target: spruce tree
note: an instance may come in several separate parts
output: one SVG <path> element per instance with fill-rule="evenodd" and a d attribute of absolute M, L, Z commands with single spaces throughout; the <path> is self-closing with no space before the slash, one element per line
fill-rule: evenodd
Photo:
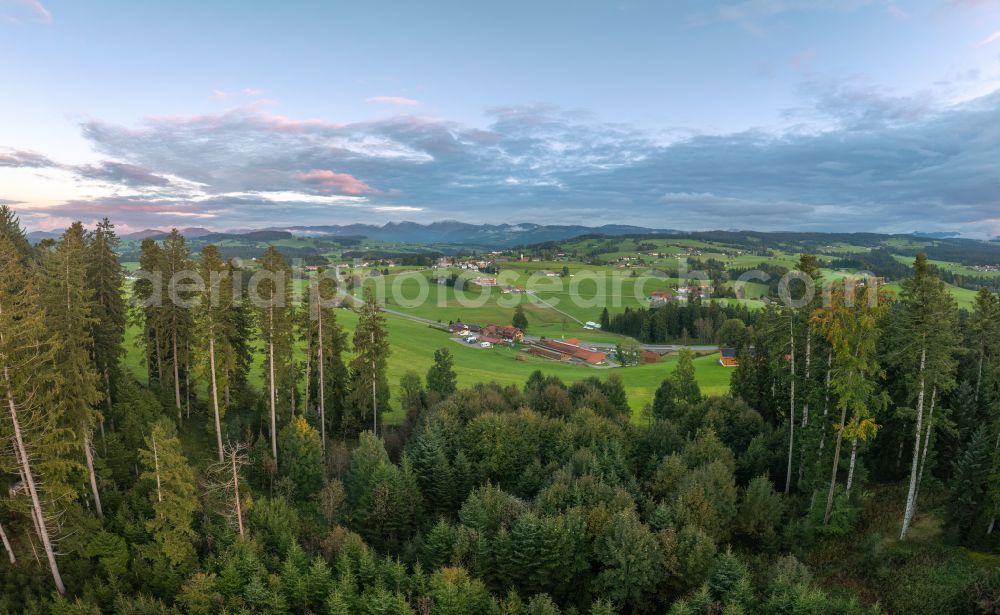
<path fill-rule="evenodd" d="M 109 419 L 114 401 L 114 394 L 120 379 L 119 361 L 124 352 L 123 346 L 127 321 L 127 313 L 124 297 L 124 276 L 118 253 L 119 240 L 115 232 L 115 226 L 105 217 L 87 237 L 87 283 L 93 294 L 91 336 L 93 340 L 93 359 L 104 394 Z"/>
<path fill-rule="evenodd" d="M 133 294 L 135 298 L 135 318 L 142 323 L 143 331 L 141 342 L 146 357 L 147 385 L 155 381 L 159 387 L 164 384 L 164 341 L 163 302 L 166 296 L 165 283 L 162 278 L 163 274 L 163 251 L 155 240 L 148 238 L 141 242 L 139 261 L 139 277 L 133 285 Z"/>
<path fill-rule="evenodd" d="M 512 325 L 522 331 L 526 331 L 528 326 L 528 320 L 523 305 L 519 303 L 515 308 L 515 312 L 512 318 Z"/>
<path fill-rule="evenodd" d="M 251 297 L 256 304 L 257 317 L 266 354 L 265 368 L 270 416 L 270 437 L 273 460 L 278 463 L 278 395 L 279 379 L 290 366 L 291 358 L 292 328 L 293 324 L 291 298 L 291 281 L 286 261 L 277 249 L 271 246 L 265 252 L 260 261 L 261 270 L 255 277 L 260 276 L 256 288 L 256 295 Z"/>
<path fill-rule="evenodd" d="M 33 250 L 22 227 L 16 214 L 10 206 L 6 204 L 0 204 L 0 237 L 6 238 L 10 242 L 13 247 L 12 258 L 17 258 L 25 264 L 32 256 Z"/>
<path fill-rule="evenodd" d="M 387 359 L 390 353 L 385 319 L 371 289 L 366 289 L 366 299 L 360 315 L 353 339 L 355 357 L 350 364 L 351 385 L 348 401 L 349 415 L 345 417 L 344 425 L 345 431 L 355 433 L 371 425 L 376 434 L 378 430 L 378 413 L 387 411 L 390 394 L 386 374 Z"/>
<path fill-rule="evenodd" d="M 220 397 L 228 385 L 229 372 L 223 367 L 234 363 L 234 352 L 231 342 L 233 335 L 231 313 L 233 305 L 233 280 L 231 268 L 226 264 L 217 248 L 213 244 L 202 248 L 198 272 L 201 279 L 202 292 L 195 310 L 194 318 L 196 334 L 194 338 L 200 371 L 208 382 L 214 421 L 214 431 L 219 462 L 224 461 L 224 451 L 221 420 L 226 409 Z"/>
<path fill-rule="evenodd" d="M 429 368 L 426 381 L 428 391 L 437 394 L 441 399 L 446 398 L 455 392 L 457 388 L 456 382 L 457 378 L 453 368 L 453 358 L 449 350 L 445 348 L 440 348 L 434 352 L 433 365 Z"/>
<path fill-rule="evenodd" d="M 156 550 L 162 554 L 171 569 L 181 571 L 189 569 L 197 560 L 192 542 L 196 536 L 193 526 L 193 516 L 197 508 L 196 488 L 194 474 L 181 448 L 174 425 L 162 418 L 154 424 L 145 440 L 145 448 L 139 451 L 139 458 L 143 471 L 140 477 L 149 485 L 149 497 L 152 505 L 153 515 L 146 523 L 147 530 L 151 533 L 156 543 Z"/>
<path fill-rule="evenodd" d="M 947 390 L 953 386 L 956 363 L 957 339 L 955 327 L 957 312 L 955 301 L 948 292 L 942 280 L 931 274 L 925 254 L 919 253 L 915 259 L 913 276 L 903 281 L 899 308 L 892 323 L 890 360 L 907 379 L 907 401 L 915 401 L 914 442 L 908 492 L 899 539 L 905 539 L 916 510 L 916 499 L 924 422 L 925 403 L 934 389 Z"/>
<path fill-rule="evenodd" d="M 193 302 L 193 293 L 184 288 L 195 274 L 190 256 L 190 251 L 183 236 L 176 229 L 172 230 L 163 243 L 161 267 L 163 289 L 161 318 L 171 370 L 170 374 L 174 393 L 174 399 L 178 425 L 183 421 L 181 390 L 182 377 L 187 383 L 186 372 L 189 367 L 189 362 L 183 354 L 190 343 L 193 324 L 191 309 Z M 182 363 L 185 369 L 182 374 Z"/>
<path fill-rule="evenodd" d="M 89 484 L 97 516 L 104 516 L 93 458 L 92 434 L 100 419 L 95 407 L 103 400 L 98 375 L 91 358 L 95 343 L 91 335 L 95 321 L 92 313 L 94 292 L 87 283 L 85 233 L 81 224 L 77 222 L 67 229 L 56 246 L 44 252 L 42 260 L 45 282 L 42 304 L 45 310 L 47 327 L 55 334 L 57 342 L 56 363 L 60 378 L 59 385 L 55 390 L 57 402 L 67 427 L 75 431 L 85 459 Z"/>
<path fill-rule="evenodd" d="M 29 500 L 28 516 L 41 545 L 57 590 L 61 594 L 66 593 L 55 553 L 54 539 L 55 529 L 53 495 L 43 490 L 55 488 L 55 481 L 41 482 L 45 461 L 62 455 L 55 445 L 64 446 L 72 437 L 59 426 L 59 417 L 47 395 L 58 379 L 54 358 L 57 347 L 44 322 L 44 315 L 38 308 L 40 301 L 36 279 L 26 268 L 17 244 L 6 234 L 0 234 L 0 394 L 8 421 L 1 433 L 9 436 L 12 446 L 0 453 L 3 469 L 20 476 Z"/>

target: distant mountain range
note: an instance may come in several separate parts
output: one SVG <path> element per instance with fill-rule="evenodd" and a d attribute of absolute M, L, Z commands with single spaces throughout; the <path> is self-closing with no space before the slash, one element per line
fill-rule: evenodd
<path fill-rule="evenodd" d="M 449 221 L 441 221 L 424 225 L 411 222 L 391 222 L 384 225 L 363 224 L 275 227 L 260 229 L 234 229 L 223 234 L 198 227 L 179 229 L 186 238 L 214 241 L 236 237 L 266 241 L 276 237 L 268 237 L 267 233 L 281 232 L 303 237 L 348 237 L 395 242 L 423 244 L 443 244 L 499 248 L 566 240 L 585 235 L 598 235 L 613 236 L 652 233 L 672 233 L 677 231 L 625 225 L 607 225 L 596 227 L 577 225 L 542 225 L 530 223 L 490 225 L 480 225 Z M 120 236 L 125 240 L 163 239 L 169 231 L 162 229 L 145 229 Z M 36 231 L 27 234 L 32 244 L 50 238 L 58 238 L 62 233 Z"/>
<path fill-rule="evenodd" d="M 500 247 L 535 244 L 551 241 L 561 241 L 584 235 L 595 234 L 612 236 L 634 234 L 675 232 L 670 230 L 624 225 L 607 225 L 596 227 L 576 225 L 542 225 L 530 223 L 493 225 L 487 224 L 480 225 L 451 221 L 441 221 L 425 225 L 411 222 L 388 223 L 382 226 L 362 224 L 285 227 L 285 229 L 299 236 L 339 236 L 364 237 L 375 240 L 429 244 L 443 244 Z"/>

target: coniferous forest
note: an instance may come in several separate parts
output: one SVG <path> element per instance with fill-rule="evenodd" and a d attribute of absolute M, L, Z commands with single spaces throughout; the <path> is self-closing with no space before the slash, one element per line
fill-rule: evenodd
<path fill-rule="evenodd" d="M 614 374 L 567 383 L 538 371 L 519 387 L 485 382 L 459 389 L 449 351 L 441 349 L 428 372 L 391 373 L 386 363 L 393 350 L 381 306 L 370 296 L 350 329 L 323 299 L 336 295 L 335 281 L 311 282 L 303 300 L 294 302 L 288 260 L 273 246 L 254 264 L 264 275 L 253 291 L 264 301 L 248 302 L 245 275 L 211 244 L 193 254 L 180 233 L 143 241 L 138 261 L 145 275 L 129 281 L 118 259 L 115 226 L 107 219 L 89 230 L 76 222 L 57 239 L 30 245 L 12 210 L 0 208 L 0 523 L 0 612 L 37 614 L 146 613 L 433 614 L 735 614 L 994 613 L 1000 609 L 1000 298 L 982 289 L 971 310 L 960 310 L 922 254 L 916 255 L 896 295 L 837 288 L 793 309 L 773 303 L 752 314 L 732 310 L 725 318 L 746 321 L 735 338 L 738 359 L 728 396 L 703 396 L 687 351 L 637 420 L 631 412 L 626 386 Z M 122 364 L 131 343 L 142 353 L 144 378 L 137 379 Z M 160 300 L 162 283 L 182 271 L 198 278 L 169 286 L 170 301 Z M 815 258 L 803 254 L 797 267 L 803 276 L 819 277 Z M 381 420 L 389 406 L 405 413 L 396 425 Z"/>

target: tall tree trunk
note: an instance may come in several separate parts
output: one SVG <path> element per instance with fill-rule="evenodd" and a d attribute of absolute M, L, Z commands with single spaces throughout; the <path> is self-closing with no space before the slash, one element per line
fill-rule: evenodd
<path fill-rule="evenodd" d="M 185 404 L 186 418 L 190 421 L 191 399 L 190 374 L 191 373 L 190 362 L 190 344 L 186 344 L 185 349 Z"/>
<path fill-rule="evenodd" d="M 846 419 L 846 406 L 842 408 L 833 457 L 830 485 L 828 490 L 826 506 L 823 522 L 826 526 L 829 522 L 833 504 L 837 473 L 839 468 L 840 454 L 842 445 L 843 431 Z"/>
<path fill-rule="evenodd" d="M 804 382 L 807 386 L 810 381 L 811 349 L 811 331 L 807 326 L 807 332 L 805 352 Z M 809 423 L 809 388 L 803 392 L 805 398 L 803 402 L 802 411 L 801 433 L 800 438 L 804 437 Z M 800 446 L 800 453 L 798 475 L 798 488 L 801 489 L 804 474 L 805 456 L 805 446 Z"/>
<path fill-rule="evenodd" d="M 157 499 L 158 503 L 162 503 L 163 500 L 162 495 L 162 490 L 158 459 L 158 453 L 155 438 L 155 433 L 150 435 L 154 458 L 154 470 L 156 482 L 157 494 Z"/>
<path fill-rule="evenodd" d="M 115 431 L 115 426 L 113 416 L 113 405 L 109 371 L 106 366 L 103 373 L 105 383 L 107 412 L 108 412 L 106 419 L 110 422 L 110 427 L 113 432 Z M 103 419 L 102 421 L 102 430 L 103 428 Z"/>
<path fill-rule="evenodd" d="M 918 468 L 921 449 L 921 436 L 925 387 L 926 346 L 922 347 L 919 371 L 919 387 L 917 401 L 917 407 L 915 433 L 915 439 L 908 492 L 900 535 L 900 540 L 905 539 L 915 513 L 915 502 Z"/>
<path fill-rule="evenodd" d="M 160 334 L 160 329 L 159 325 L 154 325 L 154 341 L 156 349 L 156 366 L 158 378 L 158 384 L 162 387 L 163 383 L 164 371 L 162 359 L 163 355 L 162 348 L 162 342 Z"/>
<path fill-rule="evenodd" d="M 95 503 L 95 507 L 98 517 L 103 518 L 103 511 L 94 468 L 90 428 L 85 426 L 83 429 L 83 445 L 89 481 Z"/>
<path fill-rule="evenodd" d="M 274 459 L 276 468 L 278 463 L 277 441 L 276 418 L 276 398 L 274 341 L 273 306 L 269 311 L 269 330 L 268 345 L 269 367 L 270 410 L 270 423 L 272 455 Z"/>
<path fill-rule="evenodd" d="M 234 492 L 234 504 L 240 537 L 244 539 L 244 529 L 239 491 L 239 480 L 236 459 L 236 450 L 234 447 L 230 455 Z"/>
<path fill-rule="evenodd" d="M 977 375 L 975 390 L 974 401 L 978 402 L 979 398 L 983 369 L 985 353 L 985 345 L 981 349 L 979 358 L 978 362 Z"/>
<path fill-rule="evenodd" d="M 919 501 L 919 493 L 922 482 L 922 478 L 927 458 L 929 446 L 929 442 L 933 428 L 933 419 L 936 397 L 936 387 L 932 387 L 932 395 L 926 425 L 924 432 L 924 439 L 922 447 L 921 458 L 920 464 L 917 476 L 917 482 L 916 491 L 914 497 L 915 501 Z"/>
<path fill-rule="evenodd" d="M 986 533 L 987 535 L 992 534 L 995 525 L 996 519 L 996 514 L 994 513 L 991 517 Z M 994 450 L 1000 449 L 1000 432 L 998 432 Z"/>
<path fill-rule="evenodd" d="M 849 465 L 848 475 L 845 490 L 845 494 L 850 492 L 852 487 L 855 467 L 857 450 L 858 438 L 854 437 L 852 441 L 852 447 Z"/>
<path fill-rule="evenodd" d="M 40 501 L 26 448 L 22 434 L 15 401 L 11 389 L 11 382 L 7 366 L 4 366 L 4 376 L 7 383 L 7 399 L 9 412 L 13 427 L 13 436 L 16 454 L 21 466 L 21 471 L 32 503 L 32 513 L 36 520 L 36 527 L 39 538 L 42 542 L 57 591 L 63 596 L 66 592 L 65 587 L 56 560 L 53 547 L 45 521 Z"/>
<path fill-rule="evenodd" d="M 303 394 L 303 415 L 308 417 L 310 406 L 310 394 L 312 375 L 312 340 L 310 336 L 307 341 L 306 358 L 306 371 L 305 386 Z"/>
<path fill-rule="evenodd" d="M 376 362 L 375 351 L 374 330 L 371 333 L 371 348 L 372 358 L 371 362 L 372 374 L 371 373 L 372 381 L 373 420 L 373 435 L 377 437 L 377 405 L 376 382 Z"/>
<path fill-rule="evenodd" d="M 173 374 L 175 394 L 175 404 L 178 424 L 180 425 L 183 419 L 180 392 L 179 365 L 179 358 L 177 344 L 176 322 L 174 325 L 174 329 L 172 332 L 172 340 Z"/>
<path fill-rule="evenodd" d="M 789 495 L 791 481 L 793 460 L 794 442 L 795 412 L 795 350 L 794 327 L 794 314 L 790 319 L 790 344 L 791 348 L 790 357 L 791 376 L 790 383 L 789 412 L 789 443 L 785 487 L 784 491 L 785 495 Z"/>
<path fill-rule="evenodd" d="M 210 334 L 209 341 L 210 379 L 216 437 L 219 461 L 224 462 L 224 455 L 222 438 L 221 433 L 221 425 L 216 372 L 216 367 L 214 347 L 214 331 Z"/>
<path fill-rule="evenodd" d="M 825 381 L 824 404 L 822 416 L 825 418 L 828 414 L 832 371 L 832 347 L 828 352 L 827 368 L 826 369 Z M 826 430 L 824 425 L 821 425 L 821 439 L 819 445 L 819 453 L 823 451 L 825 444 Z"/>
<path fill-rule="evenodd" d="M 9 560 L 12 565 L 16 564 L 16 558 L 10 543 L 7 535 L 4 529 L 2 524 L 0 524 L 0 540 L 2 540 L 3 545 L 8 555 Z"/>
<path fill-rule="evenodd" d="M 318 313 L 318 341 L 317 358 L 318 376 L 319 380 L 317 389 L 318 395 L 321 429 L 321 439 L 323 448 L 325 449 L 326 438 L 325 433 L 326 422 L 325 413 L 325 379 L 324 368 L 325 356 L 323 350 L 324 337 L 323 328 L 323 319 L 322 306 L 319 306 Z"/>

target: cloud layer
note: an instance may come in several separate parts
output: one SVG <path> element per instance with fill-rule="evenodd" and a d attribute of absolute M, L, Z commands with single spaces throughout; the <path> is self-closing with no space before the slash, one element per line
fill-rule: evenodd
<path fill-rule="evenodd" d="M 349 124 L 313 119 L 294 119 L 250 107 L 208 115 L 151 118 L 135 127 L 88 119 L 80 128 L 104 162 L 70 168 L 36 152 L 0 150 L 0 167 L 65 169 L 84 180 L 105 182 L 115 188 L 112 198 L 74 200 L 47 211 L 47 215 L 87 219 L 108 215 L 132 227 L 184 224 L 199 218 L 216 227 L 453 219 L 473 222 L 626 223 L 666 228 L 730 228 L 895 231 L 943 229 L 992 234 L 1000 232 L 1000 92 L 952 107 L 919 99 L 883 97 L 851 85 L 809 85 L 810 107 L 789 112 L 792 128 L 780 133 L 751 130 L 732 134 L 674 137 L 547 106 L 502 107 L 489 110 L 485 128 L 415 114 Z M 17 209 L 42 213 L 27 203 Z"/>

